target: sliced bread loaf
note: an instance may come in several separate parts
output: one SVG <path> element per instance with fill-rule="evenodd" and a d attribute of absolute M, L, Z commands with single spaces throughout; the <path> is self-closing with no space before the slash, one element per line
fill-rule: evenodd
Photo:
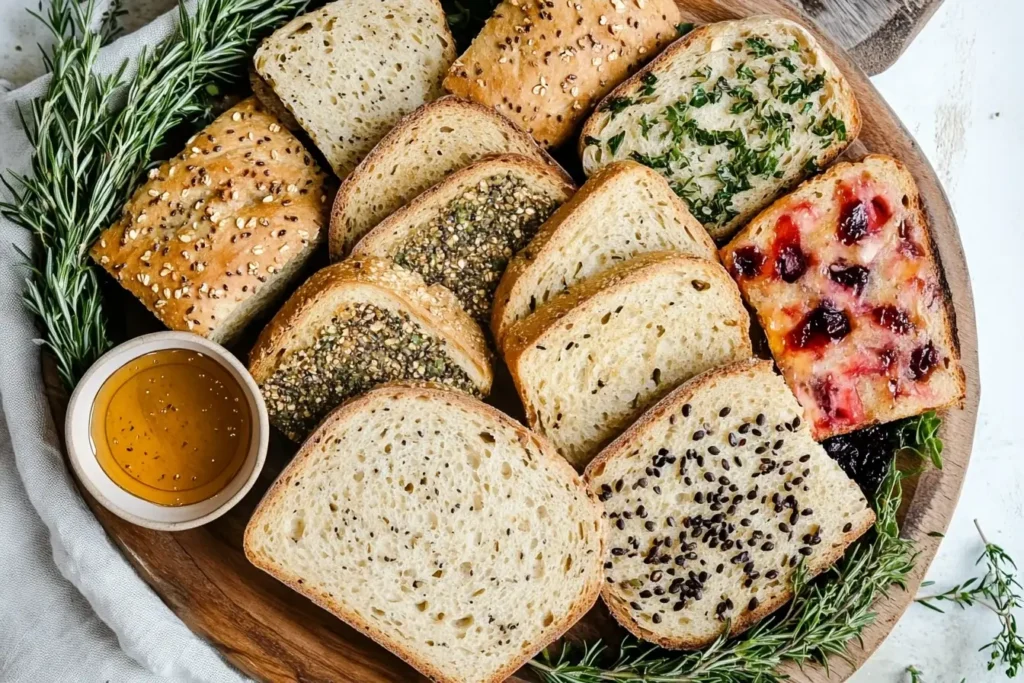
<path fill-rule="evenodd" d="M 344 400 L 385 382 L 400 380 L 423 380 L 482 397 L 490 391 L 492 376 L 488 353 L 481 329 L 466 315 L 450 292 L 441 287 L 428 287 L 420 276 L 379 258 L 352 259 L 320 270 L 298 289 L 264 330 L 251 352 L 249 370 L 264 395 L 271 422 L 294 441 L 301 441 L 326 414 Z"/>
<path fill-rule="evenodd" d="M 668 648 L 695 649 L 712 643 L 728 625 L 735 636 L 790 600 L 794 573 L 801 562 L 809 577 L 820 573 L 839 560 L 847 546 L 872 526 L 874 515 L 860 489 L 813 439 L 797 402 L 769 361 L 749 360 L 710 371 L 685 383 L 655 406 L 592 462 L 585 473 L 589 485 L 604 503 L 609 527 L 603 599 L 616 619 L 635 636 Z"/>
<path fill-rule="evenodd" d="M 441 95 L 441 80 L 455 57 L 454 44 L 439 0 L 339 0 L 292 20 L 265 39 L 253 57 L 255 68 L 314 141 L 339 177 L 343 179 L 400 118 Z"/>
<path fill-rule="evenodd" d="M 392 259 L 400 265 L 419 272 L 429 284 L 438 283 L 453 291 L 469 314 L 485 325 L 489 317 L 495 289 L 510 259 L 529 242 L 543 222 L 573 194 L 575 188 L 561 171 L 536 159 L 516 154 L 506 154 L 487 158 L 454 173 L 381 222 L 356 245 L 352 252 L 354 256 L 370 255 Z"/>
<path fill-rule="evenodd" d="M 562 455 L 577 467 L 584 467 L 596 453 L 648 407 L 680 383 L 708 369 L 752 356 L 748 316 L 734 282 L 718 263 L 672 253 L 660 252 L 641 255 L 577 285 L 511 327 L 503 343 L 503 351 L 531 427 L 551 440 Z"/>
<path fill-rule="evenodd" d="M 632 161 L 621 161 L 608 165 L 589 178 L 576 194 L 544 223 L 533 240 L 510 263 L 496 293 L 490 328 L 499 342 L 510 325 L 578 282 L 639 254 L 656 251 L 672 251 L 717 261 L 718 257 L 715 244 L 662 177 L 651 169 Z"/>
<path fill-rule="evenodd" d="M 455 683 L 499 683 L 583 616 L 595 602 L 601 587 L 604 528 L 600 508 L 571 468 L 546 443 L 506 416 L 479 401 L 447 391 L 393 386 L 380 388 L 350 402 L 331 415 L 302 448 L 265 496 L 247 526 L 243 546 L 250 561 L 383 645 L 434 680 Z"/>
<path fill-rule="evenodd" d="M 553 160 L 536 145 L 531 138 L 492 110 L 475 103 L 448 96 L 424 105 L 398 123 L 344 181 L 336 198 L 331 219 L 330 248 L 332 260 L 344 257 L 356 242 L 387 216 L 453 172 L 491 154 L 516 153 L 553 165 Z"/>
<path fill-rule="evenodd" d="M 782 191 L 833 160 L 859 132 L 861 119 L 851 86 L 809 32 L 794 22 L 762 16 L 705 25 L 673 44 L 646 67 L 610 93 L 584 125 L 580 141 L 580 152 L 586 174 L 614 160 L 632 158 L 660 171 L 688 203 L 693 213 L 716 239 L 727 237 Z"/>

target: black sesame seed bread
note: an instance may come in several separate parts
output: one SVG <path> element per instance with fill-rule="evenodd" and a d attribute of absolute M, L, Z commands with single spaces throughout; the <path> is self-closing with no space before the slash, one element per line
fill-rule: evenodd
<path fill-rule="evenodd" d="M 382 259 L 370 258 L 350 259 L 318 271 L 294 293 L 260 335 L 250 355 L 249 370 L 264 395 L 271 422 L 294 441 L 301 441 L 323 417 L 344 400 L 384 383 L 401 380 L 422 380 L 482 397 L 489 393 L 492 381 L 490 360 L 481 328 L 465 314 L 451 293 L 442 287 L 428 287 L 420 276 Z"/>
<path fill-rule="evenodd" d="M 455 683 L 499 683 L 564 632 L 593 606 L 601 588 L 605 530 L 600 507 L 578 477 L 546 442 L 490 406 L 456 393 L 430 389 L 387 386 L 352 400 L 333 413 L 303 446 L 260 503 L 246 529 L 243 549 L 251 562 L 364 633 L 436 681 Z"/>
<path fill-rule="evenodd" d="M 767 16 L 704 25 L 673 44 L 643 69 L 610 93 L 584 125 L 578 148 L 587 175 L 613 161 L 629 157 L 656 168 L 688 202 L 693 213 L 716 239 L 727 237 L 780 193 L 832 160 L 860 133 L 861 117 L 851 86 L 811 34 L 795 22 Z"/>
<path fill-rule="evenodd" d="M 616 619 L 635 636 L 672 649 L 696 649 L 710 644 L 723 633 L 728 621 L 732 635 L 742 632 L 790 600 L 793 575 L 801 561 L 811 577 L 824 571 L 842 556 L 847 546 L 873 526 L 874 514 L 858 487 L 812 438 L 798 403 L 769 361 L 752 359 L 706 372 L 675 389 L 595 458 L 585 473 L 586 482 L 603 503 L 609 521 L 603 599 Z"/>
<path fill-rule="evenodd" d="M 184 151 L 152 171 L 125 206 L 120 218 L 100 235 L 89 254 L 171 330 L 190 331 L 226 345 L 232 342 L 249 322 L 280 300 L 324 236 L 332 184 L 297 138 L 287 131 L 255 98 L 248 98 L 225 112 L 189 141 Z"/>
<path fill-rule="evenodd" d="M 525 246 L 555 209 L 570 198 L 575 188 L 561 170 L 529 157 L 513 154 L 505 154 L 486 158 L 457 171 L 381 222 L 353 247 L 352 256 L 372 255 L 391 259 L 400 265 L 419 272 L 429 284 L 439 283 L 453 291 L 470 315 L 485 325 L 489 319 L 494 292 L 510 258 Z"/>
<path fill-rule="evenodd" d="M 344 178 L 401 117 L 442 94 L 441 83 L 455 56 L 454 44 L 439 0 L 338 0 L 290 21 L 264 40 L 254 56 L 254 67 L 313 140 L 340 178 Z"/>
<path fill-rule="evenodd" d="M 589 179 L 574 196 L 545 222 L 529 245 L 512 259 L 498 287 L 491 319 L 491 329 L 499 343 L 511 324 L 525 317 L 552 298 L 578 282 L 639 254 L 657 251 L 672 251 L 716 261 L 719 257 L 714 242 L 660 175 L 648 168 L 633 161 L 619 161 L 604 167 Z"/>
<path fill-rule="evenodd" d="M 453 172 L 491 154 L 514 153 L 530 157 L 558 168 L 554 161 L 534 143 L 532 139 L 494 111 L 481 105 L 451 96 L 447 96 L 423 106 L 400 121 L 342 183 L 333 206 L 329 244 L 332 260 L 343 258 L 356 242 L 387 216 Z"/>
<path fill-rule="evenodd" d="M 502 350 L 532 428 L 552 441 L 561 454 L 580 469 L 649 406 L 684 381 L 708 369 L 752 356 L 748 315 L 734 282 L 720 264 L 674 253 L 660 252 L 641 255 L 578 284 L 508 329 Z"/>

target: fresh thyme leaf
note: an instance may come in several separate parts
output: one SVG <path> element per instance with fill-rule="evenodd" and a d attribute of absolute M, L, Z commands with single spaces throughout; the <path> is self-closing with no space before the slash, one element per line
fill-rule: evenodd
<path fill-rule="evenodd" d="M 655 87 L 658 81 L 657 76 L 652 72 L 648 72 L 641 78 L 642 86 L 638 94 L 643 97 L 647 97 L 652 96 L 655 92 Z"/>
<path fill-rule="evenodd" d="M 761 58 L 770 55 L 775 54 L 779 49 L 767 43 L 763 37 L 755 36 L 746 39 L 745 43 L 748 48 L 748 53 L 757 58 Z"/>
<path fill-rule="evenodd" d="M 612 155 L 615 155 L 625 136 L 625 131 L 622 131 L 616 135 L 612 136 L 607 142 L 608 148 Z"/>
<path fill-rule="evenodd" d="M 681 23 L 676 26 L 677 33 L 680 37 L 684 36 L 691 32 L 695 28 L 695 24 L 691 23 Z"/>
<path fill-rule="evenodd" d="M 612 97 L 601 107 L 600 111 L 610 111 L 612 120 L 618 114 L 634 104 L 634 102 L 631 98 L 625 97 Z"/>

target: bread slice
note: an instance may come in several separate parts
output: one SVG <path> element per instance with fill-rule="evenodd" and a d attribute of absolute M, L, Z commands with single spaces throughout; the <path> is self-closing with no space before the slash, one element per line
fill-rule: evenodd
<path fill-rule="evenodd" d="M 428 283 L 439 283 L 453 291 L 470 315 L 485 325 L 489 318 L 494 292 L 509 260 L 529 242 L 545 219 L 576 190 L 562 172 L 533 158 L 511 153 L 487 158 L 455 172 L 380 223 L 355 246 L 352 255 L 370 255 L 392 259 L 398 264 L 421 273 Z"/>
<path fill-rule="evenodd" d="M 602 596 L 614 617 L 635 636 L 667 648 L 694 649 L 710 645 L 728 627 L 735 636 L 785 604 L 791 598 L 793 574 L 801 563 L 811 577 L 823 572 L 842 556 L 847 546 L 871 527 L 875 517 L 860 489 L 812 438 L 797 402 L 769 361 L 749 360 L 703 373 L 672 392 L 599 455 L 586 470 L 586 481 L 603 502 L 610 525 Z"/>
<path fill-rule="evenodd" d="M 428 381 L 481 397 L 489 392 L 493 378 L 482 330 L 466 315 L 450 292 L 440 287 L 428 287 L 419 276 L 380 258 L 352 259 L 320 270 L 296 291 L 261 334 L 250 355 L 249 370 L 265 398 L 271 422 L 294 441 L 301 441 L 323 417 L 342 401 L 382 383 L 400 380 Z"/>
<path fill-rule="evenodd" d="M 256 71 L 254 65 L 250 64 L 248 71 L 250 86 L 254 95 L 263 107 L 281 123 L 288 131 L 296 132 L 302 129 L 298 122 L 269 85 Z"/>
<path fill-rule="evenodd" d="M 816 438 L 820 439 L 962 402 L 966 385 L 955 328 L 955 315 L 913 177 L 902 163 L 888 156 L 870 155 L 858 163 L 838 163 L 759 214 L 723 251 L 723 257 L 760 320 L 775 359 L 806 413 Z"/>
<path fill-rule="evenodd" d="M 693 213 L 716 239 L 727 237 L 784 190 L 833 160 L 858 134 L 862 121 L 852 88 L 811 34 L 797 23 L 773 17 L 760 16 L 702 26 L 673 44 L 651 63 L 608 95 L 583 127 L 579 148 L 586 174 L 618 159 L 632 158 L 654 168 L 667 177 L 677 193 L 687 201 Z"/>
<path fill-rule="evenodd" d="M 390 131 L 342 184 L 335 201 L 331 220 L 330 243 L 331 258 L 335 260 L 344 257 L 356 242 L 387 216 L 453 172 L 491 154 L 517 153 L 554 166 L 555 162 L 535 144 L 531 138 L 492 110 L 471 102 L 448 96 L 425 105 L 403 119 Z"/>
<path fill-rule="evenodd" d="M 542 225 L 536 237 L 510 263 L 496 293 L 490 328 L 500 343 L 508 327 L 575 283 L 639 254 L 656 251 L 672 251 L 716 261 L 718 257 L 715 244 L 662 177 L 649 168 L 632 161 L 621 161 L 609 165 L 590 178 L 577 193 Z"/>
<path fill-rule="evenodd" d="M 594 605 L 601 587 L 605 529 L 599 506 L 570 467 L 541 439 L 495 409 L 469 397 L 436 389 L 389 386 L 377 389 L 344 405 L 327 419 L 302 448 L 264 497 L 245 530 L 244 549 L 250 561 L 384 646 L 434 680 L 455 683 L 499 683 L 562 634 Z"/>
<path fill-rule="evenodd" d="M 254 55 L 254 67 L 310 136 L 340 178 L 344 178 L 401 117 L 442 94 L 441 81 L 455 57 L 454 44 L 439 0 L 338 0 L 292 20 L 265 39 Z"/>
<path fill-rule="evenodd" d="M 502 349 L 532 428 L 549 438 L 564 457 L 581 469 L 595 454 L 648 407 L 679 384 L 704 370 L 752 356 L 748 316 L 734 283 L 720 264 L 673 253 L 660 252 L 642 255 L 583 282 L 510 328 Z"/>

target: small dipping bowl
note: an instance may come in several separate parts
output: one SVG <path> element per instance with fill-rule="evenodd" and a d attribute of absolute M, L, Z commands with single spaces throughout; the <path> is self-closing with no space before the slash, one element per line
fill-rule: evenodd
<path fill-rule="evenodd" d="M 139 526 L 162 531 L 177 531 L 196 527 L 216 519 L 232 508 L 253 486 L 264 464 L 268 447 L 269 423 L 265 404 L 257 385 L 244 366 L 222 346 L 192 333 L 165 331 L 140 336 L 118 346 L 106 353 L 88 370 L 75 389 L 71 397 L 65 423 L 65 437 L 72 468 L 84 488 L 106 508 L 121 518 Z M 239 470 L 223 489 L 209 498 L 195 503 L 178 506 L 160 505 L 143 499 L 125 490 L 112 480 L 100 465 L 93 447 L 91 434 L 93 406 L 102 386 L 121 367 L 144 355 L 170 349 L 201 353 L 221 364 L 237 382 L 245 397 L 250 411 L 252 430 L 248 452 Z"/>

